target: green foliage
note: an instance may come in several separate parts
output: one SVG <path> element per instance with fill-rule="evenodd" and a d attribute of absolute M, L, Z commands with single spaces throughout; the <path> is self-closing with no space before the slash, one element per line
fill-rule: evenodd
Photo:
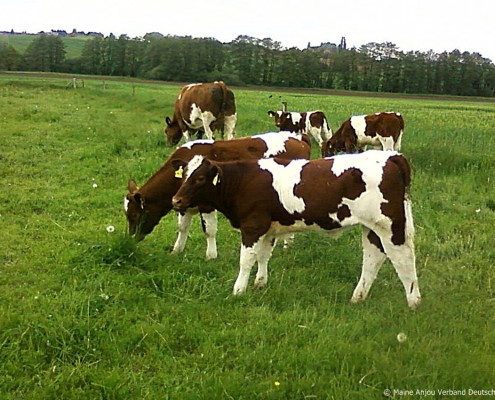
<path fill-rule="evenodd" d="M 65 46 L 62 40 L 59 36 L 43 35 L 39 35 L 31 43 L 24 54 L 24 67 L 28 70 L 32 71 L 55 72 L 61 72 L 65 58 Z"/>
<path fill-rule="evenodd" d="M 288 251 L 277 246 L 270 262 L 269 288 L 234 298 L 230 293 L 238 270 L 239 236 L 222 217 L 219 222 L 219 259 L 204 260 L 205 243 L 198 220 L 194 222 L 184 254 L 170 255 L 177 227 L 174 214 L 167 215 L 152 234 L 139 244 L 127 237 L 122 202 L 129 177 L 142 184 L 163 162 L 173 149 L 164 146 L 163 117 L 171 114 L 178 87 L 174 86 L 86 80 L 85 88 L 67 89 L 67 80 L 1 77 L 0 82 L 1 177 L 4 189 L 0 194 L 2 233 L 0 276 L 0 398 L 5 399 L 224 399 L 369 399 L 383 398 L 384 389 L 421 390 L 492 390 L 495 366 L 495 286 L 493 239 L 495 232 L 494 190 L 495 104 L 486 103 L 317 95 L 294 93 L 235 90 L 239 115 L 237 134 L 243 136 L 275 129 L 266 112 L 287 101 L 291 110 L 323 109 L 334 131 L 349 115 L 388 110 L 401 111 L 407 124 L 402 149 L 412 163 L 417 263 L 424 304 L 414 312 L 408 310 L 400 282 L 389 264 L 384 265 L 365 304 L 347 304 L 360 273 L 360 234 L 356 229 L 335 240 L 317 233 L 299 234 Z M 401 331 L 408 337 L 401 343 L 396 338 Z"/>
<path fill-rule="evenodd" d="M 117 38 L 112 34 L 105 38 L 69 37 L 49 39 L 61 41 L 67 50 L 67 60 L 63 62 L 49 62 L 45 35 L 30 36 L 29 51 L 20 49 L 28 46 L 22 35 L 0 35 L 0 42 L 6 38 L 9 45 L 28 56 L 25 63 L 8 63 L 6 69 L 19 70 L 45 70 L 98 75 L 141 77 L 147 79 L 181 82 L 190 82 L 222 80 L 232 85 L 249 85 L 331 89 L 376 92 L 443 94 L 458 96 L 474 96 L 493 97 L 495 93 L 495 64 L 478 53 L 461 52 L 457 50 L 442 53 L 410 51 L 406 53 L 401 51 L 392 42 L 380 43 L 372 42 L 357 48 L 346 49 L 344 40 L 340 46 L 325 45 L 303 49 L 283 48 L 279 42 L 242 35 L 229 43 L 220 43 L 217 39 L 154 35 L 131 39 L 126 34 Z M 0 50 L 0 67 L 7 63 L 1 59 L 5 56 Z"/>

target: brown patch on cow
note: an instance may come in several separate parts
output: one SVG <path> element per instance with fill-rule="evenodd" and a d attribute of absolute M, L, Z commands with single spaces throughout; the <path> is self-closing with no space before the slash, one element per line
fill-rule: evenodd
<path fill-rule="evenodd" d="M 379 237 L 374 231 L 370 231 L 367 236 L 367 238 L 369 241 L 371 243 L 376 247 L 383 253 L 385 254 L 385 252 L 381 241 Z"/>
<path fill-rule="evenodd" d="M 392 220 L 392 243 L 396 245 L 401 245 L 405 243 L 406 237 L 406 218 L 404 204 L 404 199 L 407 198 L 411 177 L 411 172 L 410 165 L 404 157 L 398 156 L 394 156 L 389 159 L 384 167 L 382 181 L 379 186 L 385 200 L 381 207 L 381 212 Z"/>
<path fill-rule="evenodd" d="M 337 217 L 341 222 L 345 219 L 351 217 L 351 212 L 348 206 L 344 204 L 339 207 L 337 213 Z"/>
<path fill-rule="evenodd" d="M 347 170 L 338 176 L 332 173 L 331 168 L 333 160 L 313 160 L 311 163 L 304 166 L 302 172 L 302 183 L 297 185 L 294 192 L 296 196 L 304 198 L 306 207 L 304 212 L 301 214 L 301 218 L 309 225 L 316 223 L 321 227 L 328 230 L 340 228 L 343 220 L 351 215 L 349 208 L 342 204 L 344 199 L 348 199 L 353 200 L 357 198 L 366 190 L 366 186 L 362 178 L 362 172 L 353 168 Z M 330 214 L 337 214 L 338 221 L 331 218 Z M 333 188 L 329 195 L 329 187 Z"/>

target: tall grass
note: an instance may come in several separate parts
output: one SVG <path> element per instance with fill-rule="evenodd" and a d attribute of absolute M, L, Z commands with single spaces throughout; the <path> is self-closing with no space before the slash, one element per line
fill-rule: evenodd
<path fill-rule="evenodd" d="M 357 306 L 347 304 L 360 273 L 360 233 L 353 230 L 335 241 L 314 233 L 297 235 L 291 249 L 276 248 L 270 264 L 270 278 L 267 290 L 249 290 L 243 298 L 232 297 L 231 290 L 238 266 L 239 236 L 222 217 L 220 221 L 218 260 L 204 261 L 205 242 L 196 220 L 184 254 L 169 254 L 175 237 L 175 215 L 168 215 L 145 241 L 136 243 L 125 235 L 126 223 L 121 204 L 129 177 L 143 183 L 171 153 L 163 138 L 163 118 L 171 113 L 178 87 L 146 84 L 106 83 L 87 81 L 84 88 L 66 89 L 66 80 L 0 77 L 0 164 L 3 189 L 0 193 L 0 220 L 2 224 L 0 288 L 0 399 L 65 399 L 367 399 L 383 397 L 386 388 L 392 397 L 401 397 L 397 390 L 493 390 L 495 363 L 495 284 L 493 240 L 495 233 L 495 157 L 495 104 L 405 99 L 380 99 L 235 90 L 239 115 L 237 134 L 243 136 L 274 129 L 266 111 L 280 107 L 280 101 L 287 101 L 291 110 L 323 109 L 334 131 L 349 115 L 392 110 L 402 112 L 407 123 L 402 148 L 414 169 L 412 193 L 416 226 L 416 249 L 423 303 L 415 313 L 408 310 L 400 282 L 389 264 L 384 265 L 366 303 Z M 412 398 L 443 398 L 418 394 Z M 396 339 L 400 332 L 406 334 L 406 341 Z"/>

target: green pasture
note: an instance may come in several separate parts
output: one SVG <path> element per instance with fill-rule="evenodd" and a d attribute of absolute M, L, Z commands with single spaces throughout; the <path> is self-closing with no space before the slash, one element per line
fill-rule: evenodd
<path fill-rule="evenodd" d="M 14 35 L 8 34 L 0 34 L 0 43 L 4 43 L 15 48 L 19 53 L 24 54 L 24 53 L 31 43 L 38 35 L 18 34 Z M 76 36 L 72 37 L 67 36 L 62 38 L 63 43 L 64 41 L 66 53 L 66 58 L 69 59 L 80 57 L 85 44 L 87 40 L 90 40 L 94 37 L 80 36 Z"/>
<path fill-rule="evenodd" d="M 126 220 L 121 206 L 129 177 L 142 184 L 171 153 L 163 134 L 163 119 L 171 114 L 178 87 L 158 84 L 86 80 L 83 88 L 68 89 L 69 80 L 0 76 L 0 227 L 0 399 L 314 399 L 449 398 L 471 397 L 469 390 L 495 391 L 495 103 L 338 96 L 234 89 L 238 108 L 237 135 L 242 136 L 273 130 L 273 123 L 266 113 L 287 101 L 290 110 L 324 110 L 334 131 L 350 115 L 383 111 L 401 111 L 406 123 L 402 149 L 413 167 L 412 199 L 415 218 L 417 265 L 423 303 L 417 311 L 409 311 L 400 281 L 389 263 L 385 263 L 365 303 L 357 305 L 348 304 L 361 270 L 360 229 L 352 230 L 335 240 L 318 233 L 299 234 L 289 249 L 276 248 L 270 264 L 268 288 L 258 291 L 250 287 L 247 294 L 238 298 L 230 295 L 238 270 L 240 235 L 220 216 L 217 260 L 204 261 L 205 243 L 198 220 L 194 221 L 184 254 L 170 255 L 176 232 L 176 216 L 171 212 L 145 240 L 137 244 L 126 236 Z M 397 341 L 401 332 L 407 339 Z"/>

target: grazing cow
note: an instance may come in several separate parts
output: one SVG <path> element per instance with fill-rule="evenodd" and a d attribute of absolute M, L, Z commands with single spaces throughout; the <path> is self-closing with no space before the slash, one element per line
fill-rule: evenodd
<path fill-rule="evenodd" d="M 201 155 L 210 159 L 219 161 L 249 159 L 278 156 L 286 159 L 310 158 L 310 147 L 307 136 L 287 132 L 273 132 L 250 137 L 245 137 L 227 141 L 199 140 L 186 143 L 174 151 L 162 167 L 139 189 L 132 179 L 128 184 L 129 191 L 124 200 L 124 206 L 129 226 L 129 233 L 136 236 L 140 240 L 150 233 L 159 222 L 172 208 L 172 198 L 181 185 L 180 173 L 176 173 L 171 163 L 171 159 L 180 158 L 187 161 L 197 155 Z M 216 212 L 206 206 L 198 210 L 202 215 L 203 226 L 207 240 L 206 258 L 216 258 L 217 254 L 215 237 L 216 233 Z M 179 214 L 179 233 L 172 252 L 178 253 L 184 249 L 192 217 L 198 211 L 190 209 L 187 213 Z"/>
<path fill-rule="evenodd" d="M 223 213 L 241 233 L 240 271 L 234 286 L 234 294 L 244 293 L 247 287 L 250 271 L 256 260 L 258 264 L 255 287 L 264 287 L 267 282 L 267 266 L 276 238 L 299 231 L 316 230 L 332 231 L 358 224 L 362 225 L 363 263 L 361 277 L 350 301 L 359 302 L 366 298 L 380 267 L 386 258 L 390 259 L 397 272 L 406 292 L 407 302 L 412 309 L 418 306 L 421 299 L 416 275 L 414 245 L 414 230 L 409 191 L 411 170 L 408 161 L 398 152 L 373 151 L 363 153 L 340 155 L 332 158 L 313 160 L 284 160 L 276 159 L 247 160 L 236 162 L 218 162 L 210 161 L 201 156 L 195 156 L 187 163 L 178 159 L 172 161 L 174 167 L 185 171 L 182 185 L 173 198 L 173 207 L 180 211 L 203 204 L 213 207 Z"/>
<path fill-rule="evenodd" d="M 324 139 L 328 139 L 333 134 L 328 124 L 325 114 L 320 111 L 305 112 L 301 113 L 296 112 L 274 111 L 268 111 L 268 115 L 274 117 L 275 125 L 282 131 L 287 131 L 299 133 L 304 133 L 312 136 L 321 148 Z"/>
<path fill-rule="evenodd" d="M 167 116 L 165 120 L 166 124 L 165 134 L 170 145 L 176 145 L 184 135 L 187 142 L 191 134 L 201 131 L 205 133 L 208 139 L 212 139 L 214 130 L 222 130 L 226 139 L 232 139 L 237 119 L 235 100 L 234 93 L 224 85 L 224 82 L 221 82 L 193 84 L 187 85 L 182 88 L 176 100 L 172 120 Z"/>
<path fill-rule="evenodd" d="M 331 156 L 341 152 L 351 153 L 359 150 L 363 150 L 367 145 L 371 145 L 378 149 L 399 151 L 401 146 L 401 141 L 404 128 L 404 122 L 400 113 L 390 112 L 384 112 L 367 115 L 354 116 L 344 122 L 334 135 L 325 142 L 322 147 L 322 153 L 323 157 Z"/>

